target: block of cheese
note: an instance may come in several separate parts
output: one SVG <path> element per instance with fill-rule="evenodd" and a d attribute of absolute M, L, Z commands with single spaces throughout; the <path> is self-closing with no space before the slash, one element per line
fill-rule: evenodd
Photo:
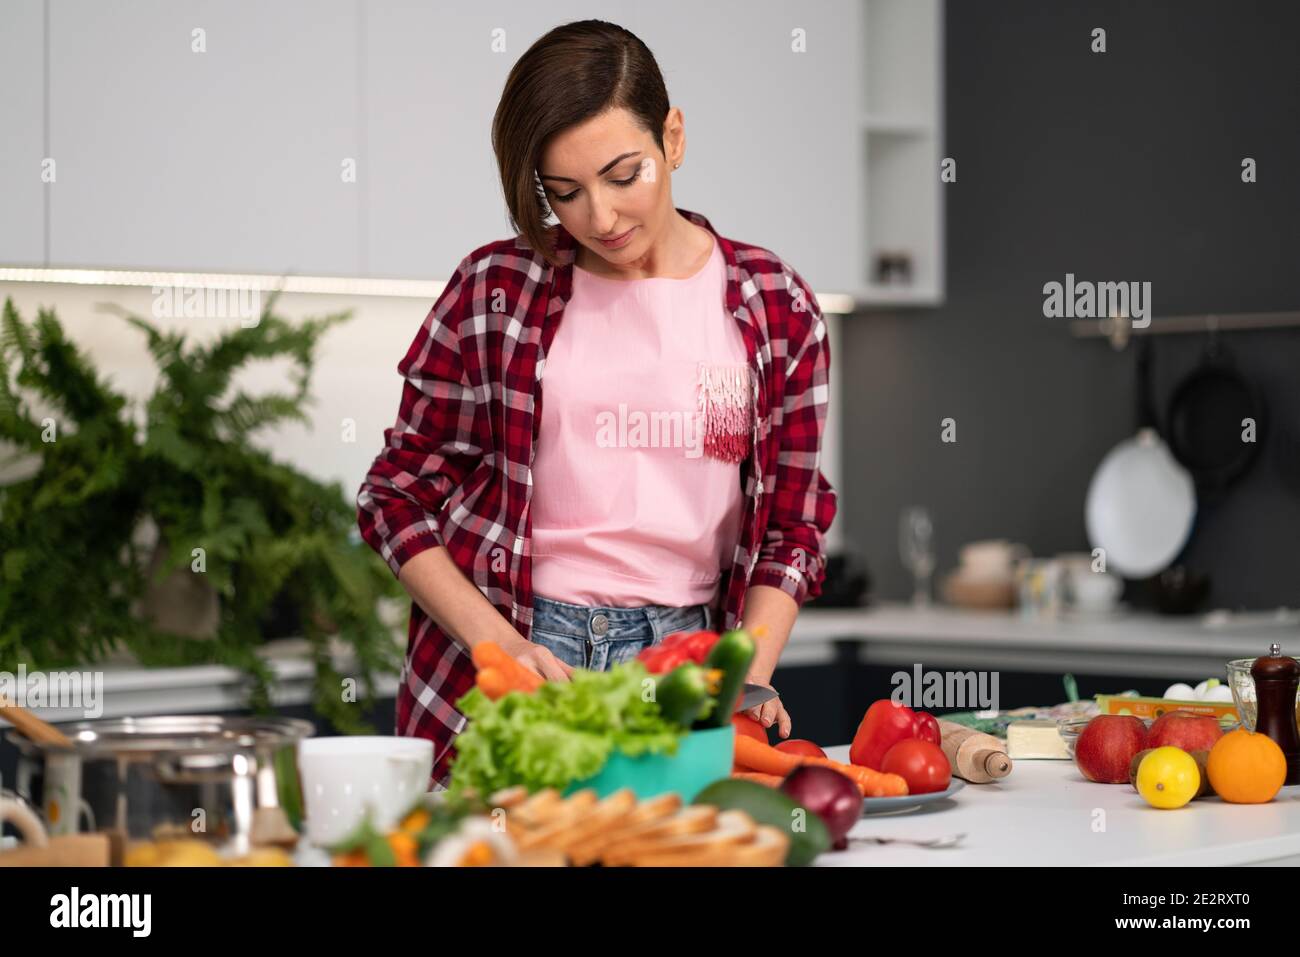
<path fill-rule="evenodd" d="M 1057 730 L 1057 723 L 1049 719 L 1030 719 L 1011 722 L 1007 727 L 1007 748 L 1009 756 L 1014 760 L 1027 759 L 1070 759 L 1070 754 L 1064 741 Z"/>

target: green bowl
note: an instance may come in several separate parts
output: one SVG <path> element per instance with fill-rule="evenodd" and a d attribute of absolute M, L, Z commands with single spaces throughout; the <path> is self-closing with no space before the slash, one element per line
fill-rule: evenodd
<path fill-rule="evenodd" d="M 681 739 L 675 755 L 646 754 L 634 758 L 615 751 L 601 770 L 589 778 L 571 783 L 564 792 L 566 796 L 582 789 L 594 789 L 600 799 L 624 788 L 631 789 L 639 800 L 670 792 L 677 792 L 684 803 L 688 803 L 711 782 L 730 776 L 734 755 L 734 728 L 730 724 L 721 728 L 690 732 Z"/>

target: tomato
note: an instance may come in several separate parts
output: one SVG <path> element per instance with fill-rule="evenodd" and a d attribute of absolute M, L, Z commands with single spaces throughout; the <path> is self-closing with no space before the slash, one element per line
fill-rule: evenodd
<path fill-rule="evenodd" d="M 895 744 L 885 753 L 880 771 L 897 774 L 905 778 L 910 794 L 918 794 L 942 791 L 948 787 L 951 776 L 951 766 L 946 756 L 938 745 L 918 739 L 906 739 Z"/>
<path fill-rule="evenodd" d="M 743 713 L 735 713 L 731 719 L 737 735 L 745 735 L 760 741 L 765 744 L 769 742 L 766 729 L 757 721 Z"/>
<path fill-rule="evenodd" d="M 786 739 L 775 745 L 775 749 L 792 754 L 819 757 L 826 757 L 825 752 L 814 743 L 805 739 Z"/>

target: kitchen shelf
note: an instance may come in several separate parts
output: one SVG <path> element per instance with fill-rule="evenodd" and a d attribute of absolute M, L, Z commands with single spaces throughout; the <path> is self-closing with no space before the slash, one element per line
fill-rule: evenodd
<path fill-rule="evenodd" d="M 867 114 L 862 119 L 863 129 L 871 133 L 887 134 L 904 136 L 911 135 L 934 135 L 935 125 L 933 118 L 921 116 L 891 116 Z"/>
<path fill-rule="evenodd" d="M 871 284 L 858 292 L 854 297 L 854 301 L 859 310 L 870 310 L 890 306 L 910 306 L 915 307 L 936 306 L 942 303 L 943 295 L 937 288 L 924 286 L 892 286 Z"/>
<path fill-rule="evenodd" d="M 889 306 L 936 306 L 944 299 L 944 183 L 940 180 L 943 155 L 943 8 L 939 0 L 862 0 L 864 62 L 859 143 L 862 184 L 860 291 L 858 300 L 864 311 Z M 878 283 L 880 259 L 887 255 L 905 257 L 910 268 L 911 282 L 903 287 Z"/>
<path fill-rule="evenodd" d="M 140 717 L 149 715 L 242 712 L 248 708 L 249 679 L 244 672 L 230 667 L 215 665 L 150 668 L 126 663 L 85 666 L 74 670 L 100 673 L 103 677 L 101 718 Z M 305 640 L 285 639 L 266 643 L 258 652 L 274 675 L 270 691 L 272 705 L 278 708 L 311 704 L 316 676 L 310 646 Z M 33 713 L 47 722 L 85 720 L 85 709 L 33 708 Z M 375 699 L 382 700 L 395 698 L 398 687 L 397 674 L 375 675 Z M 340 674 L 348 675 L 356 661 L 350 649 L 341 646 L 332 650 L 333 665 Z M 402 650 L 406 643 L 401 629 L 394 630 L 394 643 Z"/>

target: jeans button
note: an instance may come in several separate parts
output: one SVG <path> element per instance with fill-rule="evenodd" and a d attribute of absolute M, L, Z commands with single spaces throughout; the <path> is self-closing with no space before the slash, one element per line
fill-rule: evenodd
<path fill-rule="evenodd" d="M 609 619 L 604 614 L 597 614 L 592 619 L 590 625 L 593 634 L 600 636 L 606 634 L 609 628 Z"/>

